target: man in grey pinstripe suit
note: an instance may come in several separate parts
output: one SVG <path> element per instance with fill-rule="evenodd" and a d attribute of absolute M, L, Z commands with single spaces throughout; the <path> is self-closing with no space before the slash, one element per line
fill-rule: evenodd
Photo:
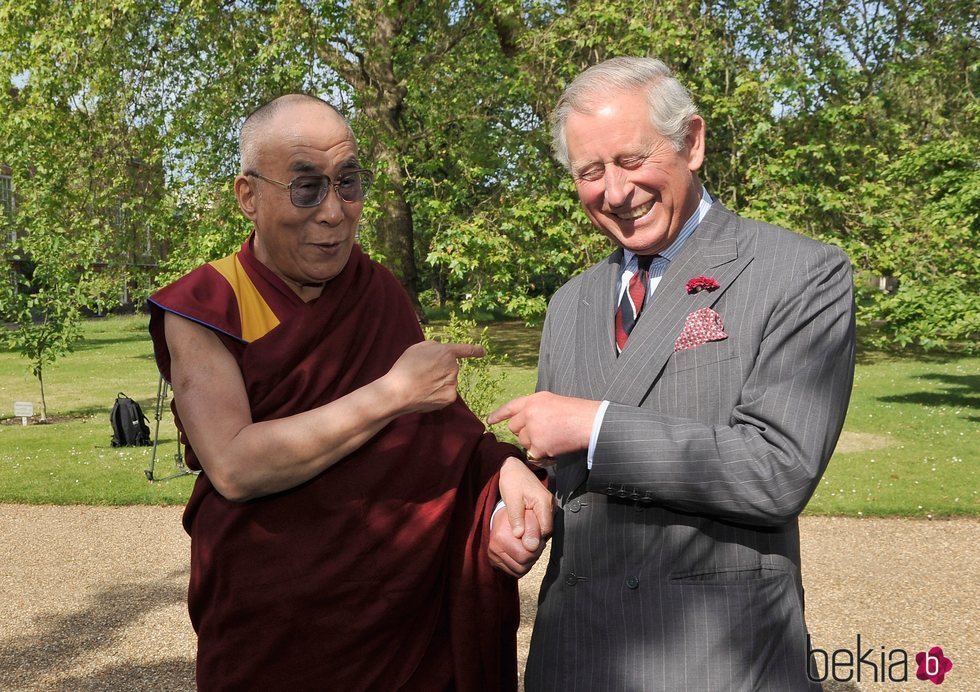
<path fill-rule="evenodd" d="M 572 174 L 581 202 L 593 224 L 619 246 L 608 258 L 566 283 L 551 299 L 542 337 L 537 393 L 511 401 L 490 416 L 491 423 L 506 419 L 533 461 L 553 466 L 559 503 L 548 569 L 543 581 L 526 673 L 526 690 L 598 691 L 629 690 L 770 690 L 780 692 L 820 688 L 809 677 L 797 517 L 819 482 L 842 428 L 852 383 L 855 345 L 851 268 L 845 255 L 838 249 L 772 226 L 738 217 L 710 198 L 697 176 L 705 152 L 705 125 L 687 92 L 658 60 L 626 58 L 607 61 L 584 72 L 565 90 L 553 117 L 556 155 Z M 615 338 L 614 315 L 640 257 L 652 262 L 638 319 L 620 354 Z M 491 550 L 491 561 L 515 575 L 527 571 L 536 556 L 513 548 Z M 509 530 L 506 513 L 498 513 L 496 532 Z"/>

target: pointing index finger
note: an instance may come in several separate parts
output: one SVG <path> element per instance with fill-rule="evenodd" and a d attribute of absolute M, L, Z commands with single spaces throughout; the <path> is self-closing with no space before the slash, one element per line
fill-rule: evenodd
<path fill-rule="evenodd" d="M 487 424 L 492 425 L 510 418 L 520 411 L 521 403 L 525 397 L 519 397 L 507 402 L 487 416 Z"/>
<path fill-rule="evenodd" d="M 447 343 L 446 346 L 455 358 L 481 358 L 485 356 L 485 349 L 481 346 L 472 344 L 452 343 Z"/>

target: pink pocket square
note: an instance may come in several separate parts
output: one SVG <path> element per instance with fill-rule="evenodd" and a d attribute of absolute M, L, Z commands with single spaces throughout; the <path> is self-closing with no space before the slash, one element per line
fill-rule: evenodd
<path fill-rule="evenodd" d="M 724 330 L 721 316 L 711 308 L 703 307 L 687 316 L 684 327 L 674 344 L 674 352 L 692 348 L 708 342 L 725 340 L 728 336 Z"/>

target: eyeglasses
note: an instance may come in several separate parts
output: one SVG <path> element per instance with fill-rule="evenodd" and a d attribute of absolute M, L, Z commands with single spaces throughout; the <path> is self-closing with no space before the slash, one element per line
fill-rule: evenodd
<path fill-rule="evenodd" d="M 283 188 L 289 191 L 291 204 L 299 208 L 309 208 L 318 206 L 325 198 L 332 187 L 343 202 L 353 203 L 363 200 L 373 178 L 373 173 L 366 169 L 354 169 L 341 174 L 338 181 L 334 183 L 327 175 L 304 175 L 293 178 L 290 182 L 286 183 L 268 178 L 252 170 L 246 171 L 245 175 L 255 177 Z"/>

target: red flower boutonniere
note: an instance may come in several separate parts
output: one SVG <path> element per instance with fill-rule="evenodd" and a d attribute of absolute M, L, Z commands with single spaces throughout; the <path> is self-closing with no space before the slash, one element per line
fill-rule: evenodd
<path fill-rule="evenodd" d="M 714 278 L 705 276 L 699 276 L 688 281 L 686 285 L 686 290 L 688 294 L 695 294 L 701 292 L 702 290 L 713 291 L 717 289 L 720 285 Z"/>

